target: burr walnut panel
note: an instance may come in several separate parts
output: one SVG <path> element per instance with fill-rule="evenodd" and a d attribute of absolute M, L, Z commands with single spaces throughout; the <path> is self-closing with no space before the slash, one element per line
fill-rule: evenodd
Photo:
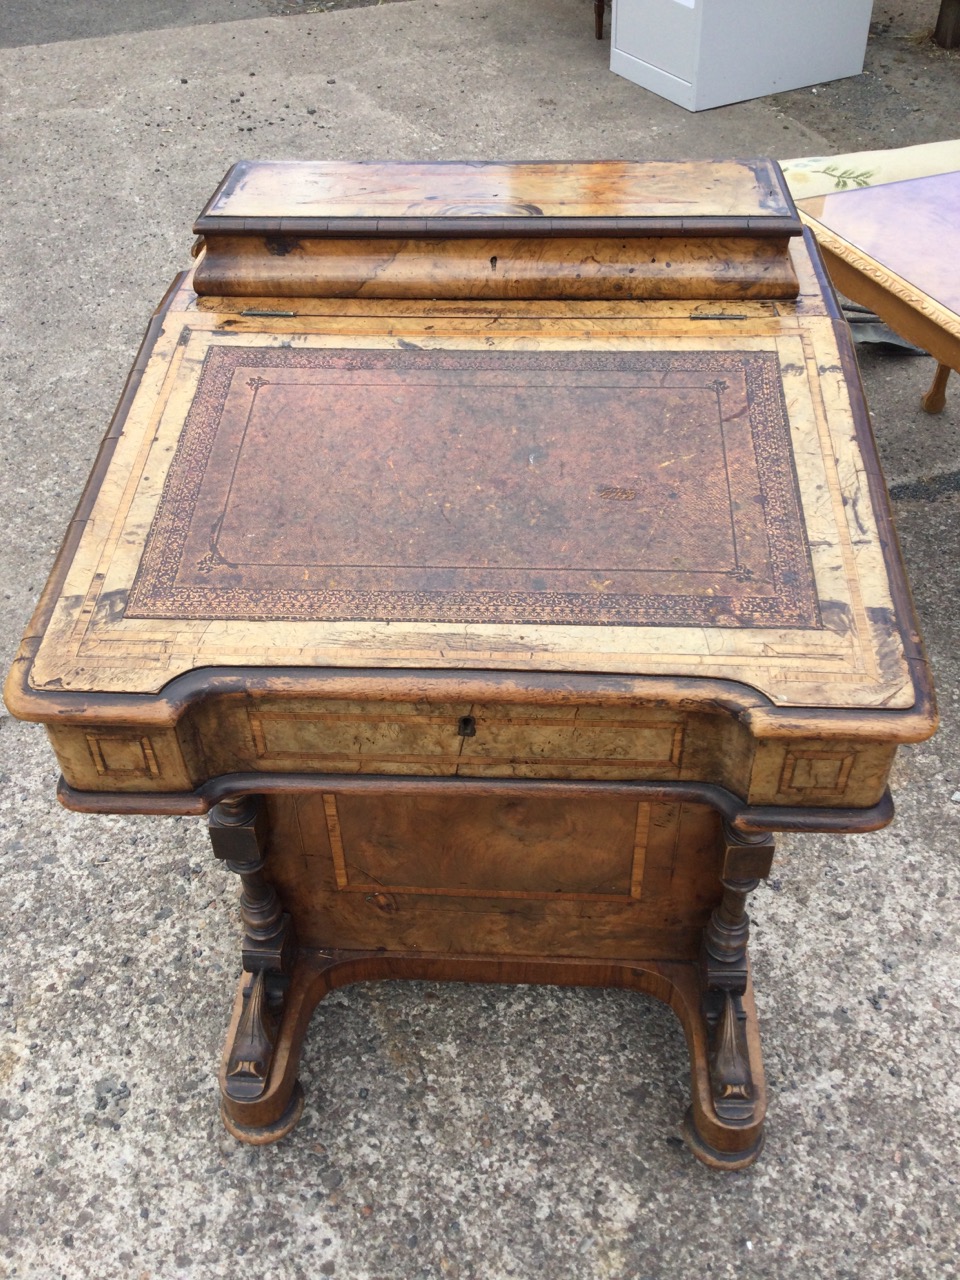
<path fill-rule="evenodd" d="M 592 228 L 607 219 L 623 224 L 636 221 L 643 225 L 669 218 L 699 220 L 699 232 L 712 222 L 737 219 L 746 235 L 751 225 L 774 220 L 797 221 L 781 173 L 769 159 L 749 161 L 557 163 L 553 162 L 478 163 L 444 162 L 399 165 L 376 162 L 239 162 L 232 167 L 196 222 L 196 230 L 208 234 L 229 229 L 254 231 L 263 220 L 274 220 L 276 230 L 310 227 L 313 231 L 354 229 L 368 236 L 398 220 L 442 222 L 446 235 L 457 235 L 457 227 L 484 219 L 496 225 L 515 220 L 531 235 L 549 234 L 554 220 L 577 220 Z"/>
<path fill-rule="evenodd" d="M 293 910 L 298 935 L 305 946 L 401 948 L 463 954 L 481 948 L 492 953 L 578 955 L 588 948 L 603 955 L 632 958 L 656 953 L 682 959 L 696 957 L 700 933 L 719 897 L 718 816 L 705 806 L 685 803 L 638 804 L 635 800 L 571 801 L 526 796 L 521 799 L 467 797 L 434 802 L 396 795 L 359 797 L 328 792 L 271 799 L 270 875 Z"/>
<path fill-rule="evenodd" d="M 209 237 L 195 275 L 197 293 L 221 298 L 270 295 L 278 298 L 331 297 L 378 299 L 588 299 L 794 299 L 799 287 L 784 237 L 757 239 L 705 236 L 691 243 L 670 236 L 628 240 L 613 238 L 552 238 L 548 240 L 481 238 L 467 240 L 309 239 L 294 235 L 259 237 L 221 234 Z"/>
<path fill-rule="evenodd" d="M 623 801 L 611 806 L 605 798 L 557 800 L 397 797 L 358 800 L 325 793 L 324 810 L 338 890 L 408 894 L 419 891 L 454 896 L 538 897 L 556 900 L 556 895 L 622 899 L 640 896 L 649 835 L 651 805 Z"/>

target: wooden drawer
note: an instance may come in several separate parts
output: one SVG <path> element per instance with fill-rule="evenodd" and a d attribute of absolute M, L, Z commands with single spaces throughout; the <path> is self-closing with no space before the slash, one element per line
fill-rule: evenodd
<path fill-rule="evenodd" d="M 520 777 L 623 777 L 672 779 L 679 777 L 685 732 L 683 718 L 660 713 L 589 707 L 476 706 L 471 704 L 336 703 L 316 704 L 286 700 L 265 700 L 248 710 L 249 733 L 258 769 Z"/>

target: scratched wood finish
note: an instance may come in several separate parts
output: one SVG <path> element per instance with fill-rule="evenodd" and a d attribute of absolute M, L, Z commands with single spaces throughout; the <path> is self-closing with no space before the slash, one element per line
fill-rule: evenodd
<path fill-rule="evenodd" d="M 218 235 L 206 237 L 206 250 L 194 276 L 194 285 L 199 295 L 300 297 L 305 295 L 389 299 L 608 299 L 793 299 L 799 288 L 787 249 L 787 237 L 754 239 L 710 236 L 684 240 L 675 237 L 500 239 L 316 239 L 292 234 L 265 236 Z"/>
<path fill-rule="evenodd" d="M 684 1134 L 696 1157 L 715 1168 L 745 1168 L 761 1151 L 766 1093 L 749 974 L 747 897 L 772 867 L 772 830 L 874 830 L 892 817 L 887 779 L 897 745 L 932 733 L 935 708 L 849 340 L 828 284 L 771 164 L 700 166 L 240 166 L 201 217 L 198 267 L 175 282 L 155 318 L 5 689 L 13 713 L 45 724 L 64 774 L 63 801 L 83 811 L 209 813 L 213 854 L 241 878 L 242 978 L 221 1069 L 222 1116 L 229 1131 L 247 1143 L 273 1142 L 293 1129 L 304 1105 L 296 1068 L 313 1005 L 343 982 L 385 977 L 584 983 L 640 989 L 672 1004 L 688 1037 L 692 1090 Z M 365 296 L 371 262 L 383 265 L 382 297 Z M 575 240 L 595 247 L 576 275 Z M 449 236 L 442 250 L 409 241 Z M 200 286 L 257 292 L 198 295 Z M 350 259 L 343 243 L 370 240 Z"/>
<path fill-rule="evenodd" d="M 736 220 L 745 232 L 748 219 L 795 221 L 795 214 L 778 167 L 767 159 L 751 161 L 687 162 L 518 162 L 512 163 L 240 162 L 232 167 L 194 225 L 199 234 L 235 229 L 258 231 L 264 219 L 273 222 L 268 230 L 325 229 L 334 234 L 359 223 L 365 235 L 376 234 L 383 221 L 403 219 L 442 221 L 444 234 L 456 234 L 458 228 L 484 219 L 496 225 L 521 223 L 525 234 L 541 236 L 552 231 L 550 222 L 576 220 L 594 228 L 605 223 L 640 221 L 646 226 L 665 220 L 702 219 L 707 225 Z"/>
<path fill-rule="evenodd" d="M 298 299 L 293 310 L 285 299 L 198 299 L 186 278 L 176 286 L 147 341 L 75 524 L 8 682 L 7 700 L 17 714 L 47 722 L 65 778 L 77 789 L 116 792 L 189 792 L 216 774 L 246 769 L 531 777 L 679 778 L 717 783 L 757 804 L 873 805 L 881 798 L 896 742 L 922 739 L 934 724 L 929 682 L 894 546 L 871 438 L 857 392 L 852 355 L 806 247 L 794 240 L 790 253 L 801 290 L 794 304 L 739 302 L 737 313 L 717 302 L 434 302 Z M 220 351 L 275 361 L 285 350 L 383 352 L 489 350 L 491 342 L 506 355 L 542 351 L 548 358 L 588 346 L 611 360 L 644 359 L 667 348 L 727 360 L 748 351 L 776 357 L 786 395 L 792 440 L 819 441 L 818 449 L 793 450 L 820 619 L 818 626 L 716 628 L 480 624 L 327 622 L 208 618 L 129 616 L 126 605 L 203 368 Z M 543 676 L 523 692 L 524 703 L 560 700 L 571 709 L 551 723 L 533 721 L 504 691 L 473 675 L 464 682 L 458 716 L 420 716 L 398 743 L 378 697 L 397 698 L 389 667 L 406 674 L 405 709 L 422 712 L 422 699 L 445 704 L 452 687 L 428 675 L 438 669 L 621 672 L 621 681 L 557 693 Z M 251 716 L 207 682 L 184 684 L 192 669 L 251 671 L 285 697 Z M 689 728 L 678 756 L 629 741 L 656 713 L 641 707 L 682 705 Z M 370 674 L 334 689 L 281 671 L 307 663 L 311 669 L 366 666 Z M 586 705 L 601 698 L 616 706 L 621 726 L 586 730 Z M 349 740 L 335 726 L 345 688 L 370 708 L 353 707 Z M 477 709 L 481 732 L 451 743 L 454 720 Z M 711 680 L 728 690 L 719 709 Z M 297 681 L 311 705 L 296 706 Z M 114 699 L 130 694 L 134 700 L 121 711 Z"/>
<path fill-rule="evenodd" d="M 271 798 L 269 810 L 273 841 L 268 874 L 291 909 L 298 938 L 307 947 L 555 956 L 696 959 L 702 929 L 720 898 L 717 815 L 704 805 L 541 799 L 532 785 L 526 796 L 503 798 L 435 798 L 350 796 L 331 793 Z"/>
<path fill-rule="evenodd" d="M 186 704 L 174 726 L 103 723 L 103 711 L 83 725 L 47 726 L 64 778 L 78 790 L 137 794 L 145 792 L 192 792 L 211 778 L 236 773 L 325 773 L 404 777 L 672 781 L 714 783 L 754 805 L 809 805 L 837 809 L 874 806 L 882 799 L 897 743 L 880 737 L 884 720 L 821 721 L 821 733 L 786 722 L 752 726 L 749 704 L 695 711 L 697 689 L 662 683 L 662 697 L 689 704 L 685 711 L 665 712 L 648 687 L 649 706 L 596 707 L 574 690 L 564 690 L 561 702 L 547 687 L 540 690 L 541 703 L 450 700 L 442 682 L 424 683 L 408 701 L 353 701 L 320 696 L 211 696 Z M 929 732 L 929 715 L 919 715 L 896 731 L 916 738 Z M 461 736 L 465 718 L 471 720 L 471 737 Z"/>
<path fill-rule="evenodd" d="M 349 666 L 621 672 L 734 681 L 753 687 L 776 704 L 795 707 L 880 708 L 908 711 L 920 701 L 926 676 L 899 564 L 883 531 L 890 524 L 866 418 L 854 414 L 842 363 L 851 360 L 844 332 L 825 317 L 760 315 L 756 332 L 747 319 L 725 324 L 634 321 L 633 336 L 604 336 L 602 320 L 591 320 L 591 353 L 675 353 L 722 359 L 748 352 L 776 362 L 789 412 L 792 458 L 821 618 L 815 626 L 704 626 L 610 625 L 494 621 L 451 625 L 432 621 L 221 618 L 128 616 L 126 607 L 208 353 L 245 347 L 253 360 L 288 349 L 294 326 L 260 318 L 258 333 L 218 329 L 215 312 L 168 312 L 131 405 L 111 443 L 76 547 L 44 602 L 39 633 L 22 656 L 30 675 L 10 686 L 21 715 L 41 711 L 32 694 L 154 693 L 190 669 L 226 666 Z M 358 350 L 440 349 L 516 351 L 529 351 L 532 340 L 515 331 L 480 341 L 446 336 L 434 310 L 429 319 L 388 316 L 348 342 Z M 345 339 L 330 331 L 336 322 L 309 315 L 297 351 L 345 349 Z M 547 354 L 572 350 L 564 316 L 554 322 L 538 318 L 536 348 Z M 672 464 L 671 439 L 665 436 L 650 455 L 654 468 Z"/>

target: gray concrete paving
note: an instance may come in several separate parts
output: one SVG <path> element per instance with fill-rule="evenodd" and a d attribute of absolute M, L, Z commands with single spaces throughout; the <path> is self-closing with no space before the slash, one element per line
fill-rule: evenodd
<path fill-rule="evenodd" d="M 793 1280 L 957 1277 L 958 1177 L 957 984 L 960 821 L 957 708 L 960 386 L 936 420 L 917 408 L 932 362 L 867 354 L 863 371 L 944 710 L 944 729 L 930 744 L 905 752 L 897 770 L 898 822 L 874 837 L 783 839 L 771 884 L 756 895 L 754 954 L 771 1096 L 768 1151 L 750 1172 L 719 1177 L 696 1165 L 676 1136 L 687 1090 L 685 1048 L 669 1011 L 625 994 L 385 984 L 342 991 L 318 1009 L 305 1052 L 306 1115 L 295 1136 L 274 1149 L 242 1149 L 219 1128 L 213 1075 L 238 964 L 234 884 L 209 855 L 200 822 L 71 816 L 54 802 L 55 767 L 40 730 L 0 718 L 0 838 L 4 942 L 0 981 L 0 1277 L 348 1278 L 352 1280 L 497 1280 L 506 1276 L 682 1280 L 694 1276 Z M 931 140 L 956 134 L 958 59 L 913 37 L 935 18 L 936 0 L 878 4 L 867 74 L 853 81 L 693 116 L 609 74 L 586 0 L 411 0 L 408 4 L 113 33 L 27 24 L 0 54 L 2 494 L 0 654 L 6 667 L 44 579 L 150 311 L 174 271 L 187 261 L 192 217 L 235 158 L 673 157 L 760 153 L 784 156 Z"/>

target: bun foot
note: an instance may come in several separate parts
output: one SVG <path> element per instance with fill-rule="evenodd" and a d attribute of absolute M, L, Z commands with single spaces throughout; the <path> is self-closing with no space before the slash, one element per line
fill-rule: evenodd
<path fill-rule="evenodd" d="M 734 1171 L 748 1167 L 758 1158 L 764 1146 L 765 1134 L 762 1127 L 750 1145 L 742 1150 L 726 1151 L 718 1149 L 707 1143 L 696 1129 L 693 1108 L 689 1107 L 685 1115 L 682 1130 L 684 1140 L 697 1159 L 710 1168 L 726 1171 Z"/>
<path fill-rule="evenodd" d="M 301 1118 L 305 1101 L 304 1092 L 300 1082 L 296 1081 L 287 1107 L 276 1121 L 260 1126 L 250 1126 L 239 1123 L 231 1117 L 228 1111 L 228 1103 L 221 1099 L 221 1117 L 228 1132 L 238 1140 L 251 1145 L 266 1145 L 278 1142 L 291 1132 Z"/>

